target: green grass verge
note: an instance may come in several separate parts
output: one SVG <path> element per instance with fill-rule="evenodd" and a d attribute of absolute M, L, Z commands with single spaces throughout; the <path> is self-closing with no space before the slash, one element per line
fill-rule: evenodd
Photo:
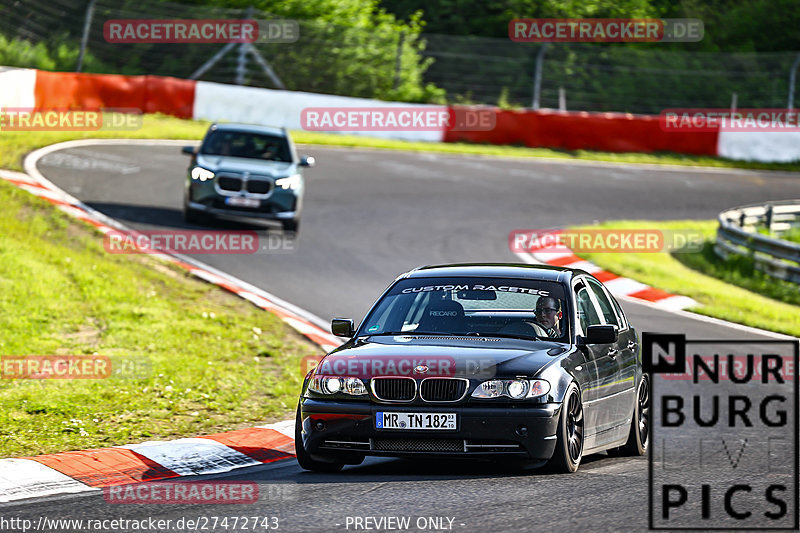
<path fill-rule="evenodd" d="M 300 144 L 324 145 L 425 152 L 525 158 L 551 158 L 580 161 L 597 161 L 628 164 L 656 164 L 766 170 L 800 171 L 800 162 L 790 163 L 765 163 L 738 161 L 706 156 L 693 156 L 664 153 L 651 154 L 633 153 L 615 153 L 580 150 L 575 151 L 482 144 L 410 142 L 405 141 L 371 138 L 363 136 L 331 134 L 305 131 L 292 131 L 293 140 Z M 177 119 L 163 115 L 144 115 L 142 129 L 127 131 L 67 132 L 1 132 L 0 137 L 0 168 L 19 170 L 23 156 L 34 149 L 59 142 L 84 138 L 159 138 L 199 140 L 205 132 L 209 122 Z"/>
<path fill-rule="evenodd" d="M 626 229 L 693 230 L 702 232 L 707 239 L 702 250 L 695 253 L 644 253 L 634 254 L 612 253 L 577 253 L 582 257 L 613 273 L 639 281 L 670 292 L 691 297 L 699 303 L 691 311 L 741 324 L 800 337 L 800 292 L 794 284 L 779 282 L 752 268 L 752 263 L 746 259 L 720 260 L 714 253 L 712 247 L 717 225 L 716 221 L 676 221 L 664 222 L 642 221 L 613 221 L 590 227 L 604 229 Z"/>
<path fill-rule="evenodd" d="M 87 225 L 77 222 L 45 202 L 0 180 L 0 200 L 4 212 L 0 223 L 0 355 L 67 355 L 98 354 L 112 357 L 112 365 L 138 358 L 138 373 L 95 380 L 2 379 L 0 385 L 0 457 L 30 455 L 205 434 L 291 417 L 302 379 L 301 358 L 321 351 L 267 312 L 215 286 L 195 279 L 180 269 L 150 256 L 107 254 L 100 234 Z"/>

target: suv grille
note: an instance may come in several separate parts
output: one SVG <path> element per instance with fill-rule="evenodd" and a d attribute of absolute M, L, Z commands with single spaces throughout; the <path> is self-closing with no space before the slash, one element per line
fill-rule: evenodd
<path fill-rule="evenodd" d="M 374 394 L 379 400 L 392 401 L 413 401 L 416 391 L 416 381 L 412 378 L 372 378 L 372 389 Z"/>
<path fill-rule="evenodd" d="M 395 451 L 400 452 L 404 451 L 415 452 L 464 452 L 464 441 L 452 439 L 399 439 L 375 438 L 373 441 L 373 450 L 380 451 Z"/>
<path fill-rule="evenodd" d="M 270 192 L 271 188 L 271 182 L 267 181 L 257 180 L 251 180 L 246 183 L 246 188 L 248 192 L 260 194 L 266 194 Z"/>
<path fill-rule="evenodd" d="M 467 380 L 458 378 L 428 378 L 423 380 L 420 386 L 420 396 L 424 401 L 433 402 L 454 402 L 460 400 L 465 394 L 467 387 Z"/>
<path fill-rule="evenodd" d="M 232 191 L 237 192 L 241 190 L 242 184 L 241 178 L 227 177 L 221 176 L 223 177 L 218 177 L 218 184 L 220 189 L 228 191 Z"/>

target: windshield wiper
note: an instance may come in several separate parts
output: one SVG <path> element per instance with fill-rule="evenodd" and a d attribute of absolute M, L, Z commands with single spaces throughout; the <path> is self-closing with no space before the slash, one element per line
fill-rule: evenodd
<path fill-rule="evenodd" d="M 471 332 L 466 335 L 472 337 L 500 337 L 504 339 L 519 339 L 535 341 L 544 338 L 537 335 L 532 336 L 526 335 L 516 335 L 512 333 L 485 333 Z"/>
<path fill-rule="evenodd" d="M 391 331 L 387 332 L 366 333 L 370 336 L 385 335 L 410 336 L 417 335 L 447 336 L 460 336 L 463 334 L 458 334 L 443 332 L 429 332 L 407 331 Z"/>

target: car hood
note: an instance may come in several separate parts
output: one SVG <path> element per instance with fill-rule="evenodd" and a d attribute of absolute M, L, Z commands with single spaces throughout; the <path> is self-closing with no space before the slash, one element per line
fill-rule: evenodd
<path fill-rule="evenodd" d="M 486 379 L 496 377 L 534 376 L 569 350 L 570 345 L 541 340 L 536 341 L 490 337 L 410 336 L 376 336 L 350 341 L 324 358 L 317 367 L 316 373 L 320 375 L 344 375 L 366 379 L 378 376 L 408 376 L 416 378 L 433 377 L 460 377 Z"/>
<path fill-rule="evenodd" d="M 252 174 L 265 175 L 270 175 L 275 177 L 291 175 L 297 171 L 297 165 L 292 163 L 225 156 L 207 155 L 197 154 L 196 164 L 214 172 L 220 172 L 224 171 L 236 173 L 241 173 L 248 172 Z"/>

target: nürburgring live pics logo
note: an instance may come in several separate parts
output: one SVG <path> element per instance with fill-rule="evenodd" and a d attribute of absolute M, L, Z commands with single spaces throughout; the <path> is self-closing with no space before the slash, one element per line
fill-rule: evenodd
<path fill-rule="evenodd" d="M 798 340 L 686 340 L 685 335 L 642 333 L 643 364 L 651 383 L 651 435 L 649 461 L 649 528 L 657 530 L 705 529 L 726 530 L 797 530 L 798 524 Z"/>

